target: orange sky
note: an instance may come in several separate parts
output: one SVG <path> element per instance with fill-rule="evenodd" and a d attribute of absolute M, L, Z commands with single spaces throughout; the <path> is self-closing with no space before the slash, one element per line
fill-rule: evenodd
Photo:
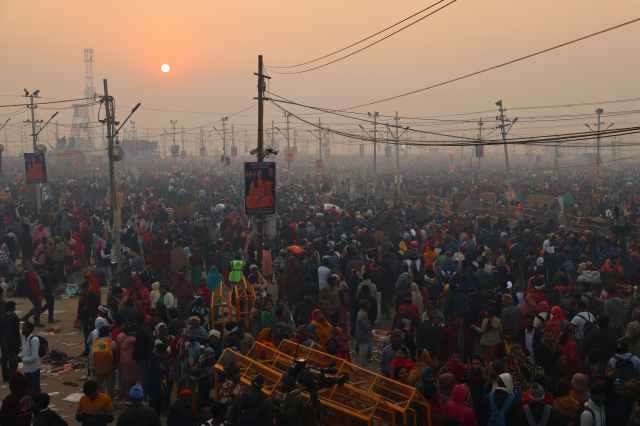
<path fill-rule="evenodd" d="M 353 0 L 261 0 L 216 1 L 212 0 L 56 0 L 0 0 L 0 62 L 2 69 L 0 104 L 18 100 L 5 95 L 21 93 L 23 87 L 40 89 L 44 97 L 57 98 L 82 96 L 83 82 L 82 48 L 94 47 L 96 84 L 106 77 L 118 103 L 120 116 L 139 100 L 144 106 L 135 116 L 139 127 L 166 128 L 171 118 L 189 127 L 219 119 L 220 114 L 238 110 L 254 102 L 256 54 L 263 53 L 267 64 L 295 63 L 328 52 L 423 7 L 428 2 L 415 0 L 397 2 Z M 273 76 L 270 85 L 278 93 L 317 105 L 342 107 L 424 86 L 640 16 L 640 3 L 628 0 L 546 0 L 509 2 L 494 0 L 462 0 L 439 14 L 360 55 L 323 70 L 299 76 Z M 376 107 L 382 112 L 419 115 L 492 109 L 497 98 L 503 98 L 507 106 L 574 102 L 640 96 L 638 84 L 640 24 L 500 71 Z M 238 126 L 255 121 L 255 111 L 236 118 Z M 158 112 L 150 109 L 167 109 L 211 112 L 207 114 Z M 173 72 L 163 76 L 158 67 L 165 62 L 171 64 Z M 70 123 L 72 115 L 66 110 L 59 119 Z M 281 117 L 272 107 L 269 117 Z"/>

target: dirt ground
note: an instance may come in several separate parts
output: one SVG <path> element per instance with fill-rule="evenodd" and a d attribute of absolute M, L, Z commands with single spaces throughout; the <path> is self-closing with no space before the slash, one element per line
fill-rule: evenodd
<path fill-rule="evenodd" d="M 65 368 L 65 364 L 55 365 L 44 362 L 41 371 L 41 382 L 43 392 L 49 393 L 51 400 L 51 407 L 56 411 L 71 425 L 76 425 L 75 414 L 77 403 L 63 400 L 73 394 L 82 392 L 82 385 L 87 375 L 86 367 L 80 367 L 78 363 L 85 365 L 85 360 L 80 356 L 83 350 L 83 341 L 80 331 L 73 328 L 77 308 L 78 298 L 57 297 L 54 312 L 56 324 L 47 324 L 47 313 L 41 316 L 42 327 L 36 329 L 36 334 L 40 334 L 48 340 L 50 349 L 65 352 L 69 357 L 78 358 L 67 364 L 76 364 L 77 368 Z M 20 317 L 31 309 L 31 303 L 24 298 L 16 298 L 17 310 Z M 0 398 L 4 398 L 9 393 L 8 384 L 1 384 L 0 389 Z"/>

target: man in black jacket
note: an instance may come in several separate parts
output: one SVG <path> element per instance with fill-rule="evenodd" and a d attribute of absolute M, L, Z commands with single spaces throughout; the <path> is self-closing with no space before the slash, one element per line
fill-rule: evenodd
<path fill-rule="evenodd" d="M 587 356 L 588 366 L 592 369 L 603 372 L 607 362 L 614 355 L 617 341 L 619 335 L 609 325 L 610 321 L 609 317 L 602 315 L 597 322 L 597 326 L 592 329 L 590 333 L 585 336 L 584 345 L 584 352 Z"/>
<path fill-rule="evenodd" d="M 143 404 L 144 394 L 143 388 L 139 385 L 134 385 L 130 390 L 129 395 L 130 399 L 130 403 L 118 418 L 117 426 L 161 426 L 160 420 L 156 412 Z"/>
<path fill-rule="evenodd" d="M 7 384 L 17 369 L 18 361 L 18 355 L 21 349 L 20 326 L 20 322 L 18 317 L 15 312 L 16 306 L 15 301 L 7 301 L 5 305 L 5 314 L 0 323 L 0 349 L 2 353 L 1 363 L 3 380 Z"/>
<path fill-rule="evenodd" d="M 273 423 L 273 414 L 272 403 L 264 394 L 261 389 L 264 380 L 262 376 L 257 376 L 253 381 L 251 387 L 243 394 L 232 403 L 227 416 L 228 423 L 232 426 L 256 426 L 269 425 Z"/>

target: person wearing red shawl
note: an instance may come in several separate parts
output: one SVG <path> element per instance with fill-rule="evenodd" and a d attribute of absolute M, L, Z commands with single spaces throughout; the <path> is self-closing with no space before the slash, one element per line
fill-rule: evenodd
<path fill-rule="evenodd" d="M 130 293 L 135 305 L 138 312 L 142 313 L 146 315 L 150 311 L 150 307 L 151 302 L 149 290 L 145 286 L 142 280 L 139 275 L 135 274 L 133 278 L 133 284 Z"/>
<path fill-rule="evenodd" d="M 406 348 L 402 347 L 396 351 L 396 355 L 394 359 L 390 362 L 391 377 L 396 377 L 396 371 L 401 368 L 405 368 L 409 372 L 412 370 L 415 364 L 412 360 L 408 358 L 408 353 Z"/>
<path fill-rule="evenodd" d="M 545 325 L 545 331 L 550 330 L 553 334 L 555 340 L 557 341 L 560 337 L 562 327 L 563 323 L 568 322 L 565 314 L 561 307 L 557 306 L 551 307 L 551 315 Z"/>

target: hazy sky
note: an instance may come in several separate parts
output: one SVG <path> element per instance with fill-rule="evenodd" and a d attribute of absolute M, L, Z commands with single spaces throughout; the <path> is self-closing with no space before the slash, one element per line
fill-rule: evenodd
<path fill-rule="evenodd" d="M 0 104 L 19 100 L 5 95 L 20 94 L 23 87 L 40 90 L 46 98 L 81 97 L 83 88 L 83 47 L 95 48 L 95 78 L 100 93 L 102 78 L 108 78 L 112 94 L 117 98 L 119 118 L 138 100 L 144 105 L 135 117 L 139 127 L 167 128 L 172 118 L 189 127 L 215 120 L 223 114 L 239 110 L 254 103 L 256 58 L 262 52 L 268 65 L 297 63 L 340 47 L 429 4 L 418 0 L 387 1 L 341 0 L 247 0 L 227 1 L 205 0 L 31 0 L 0 0 Z M 325 69 L 299 76 L 273 76 L 270 85 L 275 92 L 316 105 L 343 107 L 431 84 L 640 16 L 640 3 L 636 0 L 540 0 L 534 1 L 460 0 L 446 10 L 362 54 Z M 640 96 L 638 80 L 640 28 L 640 24 L 490 74 L 376 107 L 380 112 L 422 115 L 491 109 L 499 97 L 509 106 L 574 102 Z M 254 110 L 234 119 L 239 126 L 255 122 Z M 206 114 L 161 112 L 154 109 L 210 112 Z M 169 62 L 173 72 L 161 74 L 160 64 Z M 60 120 L 72 121 L 66 110 Z M 272 107 L 270 116 L 281 116 Z M 610 109 L 632 108 L 627 104 Z"/>

